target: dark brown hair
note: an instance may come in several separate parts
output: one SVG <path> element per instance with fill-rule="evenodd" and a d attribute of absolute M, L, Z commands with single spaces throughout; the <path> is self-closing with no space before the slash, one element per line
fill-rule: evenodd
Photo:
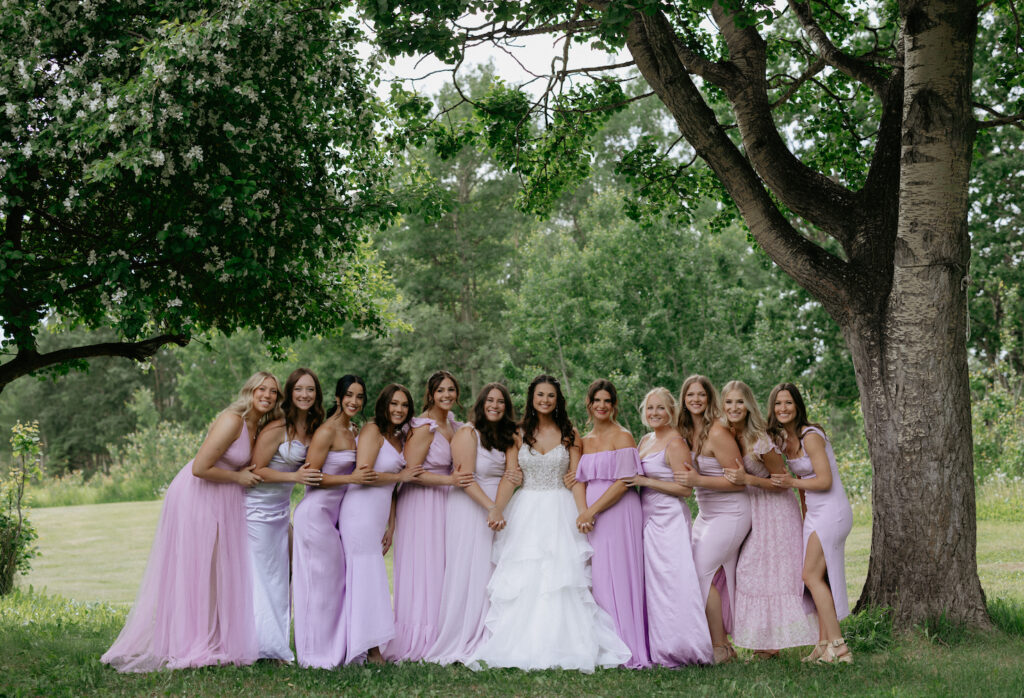
<path fill-rule="evenodd" d="M 775 386 L 770 393 L 767 406 L 769 414 L 767 428 L 768 434 L 780 447 L 785 441 L 785 430 L 783 425 L 779 422 L 774 409 L 774 405 L 779 392 L 786 391 L 792 396 L 796 410 L 796 415 L 794 419 L 796 433 L 801 440 L 807 427 L 814 427 L 825 433 L 824 429 L 818 424 L 809 422 L 805 403 L 799 390 L 794 383 L 784 382 Z"/>
<path fill-rule="evenodd" d="M 359 384 L 363 389 L 363 406 L 365 407 L 368 395 L 365 383 L 361 377 L 353 374 L 346 374 L 337 381 L 334 395 L 335 397 L 335 402 L 327 412 L 326 417 L 331 416 L 340 409 L 340 404 L 341 400 L 353 384 Z"/>
<path fill-rule="evenodd" d="M 437 370 L 428 378 L 424 400 L 423 411 L 429 410 L 434 404 L 433 394 L 439 387 L 445 378 L 449 379 L 453 382 L 456 392 L 456 404 L 461 407 L 461 402 L 459 401 L 460 393 L 460 387 L 458 382 L 452 373 L 446 370 Z"/>
<path fill-rule="evenodd" d="M 508 390 L 504 385 L 495 382 L 487 384 L 483 387 L 470 411 L 468 421 L 474 425 L 480 435 L 480 442 L 483 448 L 504 451 L 515 444 L 516 423 L 513 404 Z M 499 390 L 505 402 L 505 413 L 497 422 L 492 422 L 487 419 L 485 413 L 485 404 L 491 390 Z"/>
<path fill-rule="evenodd" d="M 286 437 L 295 434 L 295 428 L 300 415 L 300 409 L 294 405 L 292 395 L 295 385 L 304 376 L 310 376 L 313 380 L 315 387 L 315 400 L 313 406 L 307 411 L 305 419 L 307 436 L 311 436 L 324 420 L 325 415 L 322 403 L 323 397 L 321 385 L 315 373 L 308 369 L 301 367 L 294 370 L 289 376 L 285 384 L 283 404 L 281 406 L 285 417 Z"/>
<path fill-rule="evenodd" d="M 381 392 L 376 401 L 374 411 L 374 422 L 385 438 L 390 438 L 396 435 L 403 434 L 406 426 L 412 419 L 414 404 L 410 391 L 403 385 L 393 383 L 386 386 Z M 388 412 L 389 405 L 395 393 L 400 391 L 404 393 L 408 403 L 407 416 L 401 424 L 396 425 L 391 422 Z"/>
<path fill-rule="evenodd" d="M 586 406 L 588 413 L 588 423 L 592 421 L 592 417 L 589 417 L 590 407 L 596 397 L 596 393 L 602 390 L 608 392 L 611 398 L 613 411 L 612 414 L 612 421 L 616 420 L 619 413 L 617 392 L 612 382 L 606 379 L 597 379 L 591 383 L 587 390 L 586 401 Z"/>
<path fill-rule="evenodd" d="M 700 454 L 710 432 L 712 426 L 721 416 L 721 411 L 718 394 L 710 380 L 702 375 L 694 374 L 687 378 L 680 389 L 679 400 L 680 405 L 679 420 L 677 428 L 680 433 L 687 441 L 695 457 Z M 704 389 L 707 399 L 707 405 L 703 414 L 703 422 L 698 429 L 688 408 L 685 403 L 685 395 L 688 389 L 692 384 L 698 381 Z"/>
<path fill-rule="evenodd" d="M 561 432 L 563 446 L 570 448 L 575 440 L 573 426 L 566 411 L 566 402 L 559 381 L 551 375 L 541 374 L 534 378 L 528 387 L 523 419 L 520 425 L 523 435 L 523 440 L 528 446 L 532 447 L 536 441 L 535 434 L 539 421 L 539 415 L 533 405 L 533 398 L 537 386 L 546 383 L 551 385 L 555 388 L 556 396 L 556 406 L 552 414 L 552 418 Z"/>

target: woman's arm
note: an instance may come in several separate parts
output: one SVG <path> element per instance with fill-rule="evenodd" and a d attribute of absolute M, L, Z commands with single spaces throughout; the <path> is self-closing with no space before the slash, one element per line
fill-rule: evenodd
<path fill-rule="evenodd" d="M 692 488 L 678 484 L 674 481 L 666 481 L 644 476 L 638 475 L 628 480 L 626 484 L 645 487 L 678 497 L 686 498 L 692 495 Z M 681 473 L 690 469 L 688 465 L 690 461 L 690 451 L 682 437 L 676 437 L 669 442 L 666 448 L 666 462 L 674 473 Z"/>
<path fill-rule="evenodd" d="M 459 476 L 470 476 L 469 484 L 463 486 L 458 481 L 452 484 L 464 487 L 466 494 L 484 509 L 490 511 L 495 504 L 474 479 L 477 454 L 477 440 L 472 426 L 467 425 L 459 429 L 452 440 L 453 468 L 453 478 L 458 480 Z"/>
<path fill-rule="evenodd" d="M 721 465 L 724 471 L 728 469 L 735 470 L 737 461 L 741 464 L 739 447 L 729 431 L 725 427 L 716 424 L 711 430 L 709 437 L 709 443 L 711 447 L 711 453 Z M 674 479 L 677 484 L 693 487 L 702 487 L 722 491 L 743 491 L 746 486 L 731 483 L 725 476 L 711 476 L 703 475 L 693 470 L 674 473 Z"/>
<path fill-rule="evenodd" d="M 518 463 L 519 440 L 517 436 L 516 443 L 506 451 L 506 467 L 497 489 L 494 505 L 488 512 L 488 526 L 493 530 L 497 531 L 503 529 L 505 525 L 503 510 L 510 500 L 516 488 L 522 481 L 522 473 Z M 509 473 L 510 469 L 514 469 L 513 473 Z"/>
<path fill-rule="evenodd" d="M 404 448 L 404 453 L 406 461 L 406 466 L 401 472 L 399 481 L 404 483 L 413 482 L 420 484 L 421 478 L 425 475 L 423 465 L 433 439 L 433 435 L 428 424 L 425 424 L 412 429 Z"/>
<path fill-rule="evenodd" d="M 396 522 L 396 512 L 397 490 L 392 495 L 388 524 L 382 539 L 382 554 L 385 556 L 392 546 Z"/>
<path fill-rule="evenodd" d="M 192 472 L 194 476 L 212 482 L 240 484 L 244 487 L 250 487 L 262 481 L 261 477 L 253 472 L 250 466 L 238 471 L 216 468 L 215 464 L 239 436 L 242 428 L 242 417 L 236 414 L 224 412 L 216 418 L 193 461 Z"/>
<path fill-rule="evenodd" d="M 826 491 L 832 487 L 832 475 L 824 440 L 819 434 L 813 432 L 806 435 L 803 440 L 803 448 L 810 458 L 815 477 L 804 479 L 795 478 L 787 473 L 779 474 L 773 474 L 771 478 L 773 483 L 777 487 L 785 489 L 795 488 L 806 491 Z"/>
<path fill-rule="evenodd" d="M 319 484 L 322 475 L 317 471 L 304 466 L 292 472 L 281 472 L 269 467 L 269 463 L 287 437 L 285 420 L 276 420 L 265 427 L 260 433 L 253 451 L 253 464 L 254 472 L 262 478 L 264 482 L 290 482 L 314 486 Z"/>

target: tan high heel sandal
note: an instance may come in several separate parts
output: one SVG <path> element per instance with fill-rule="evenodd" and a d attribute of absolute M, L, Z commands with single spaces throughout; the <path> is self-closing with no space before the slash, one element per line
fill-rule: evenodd
<path fill-rule="evenodd" d="M 818 663 L 853 663 L 853 657 L 852 653 L 846 644 L 844 638 L 839 638 L 827 644 L 823 653 L 816 661 Z"/>
<path fill-rule="evenodd" d="M 818 661 L 823 654 L 825 649 L 828 645 L 828 641 L 819 641 L 810 654 L 801 659 L 802 662 L 806 663 Z"/>
<path fill-rule="evenodd" d="M 713 664 L 718 665 L 728 663 L 734 660 L 737 656 L 735 650 L 728 644 L 713 644 Z"/>

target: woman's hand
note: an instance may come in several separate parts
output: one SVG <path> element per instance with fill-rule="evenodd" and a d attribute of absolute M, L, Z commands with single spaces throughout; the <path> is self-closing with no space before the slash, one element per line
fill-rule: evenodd
<path fill-rule="evenodd" d="M 474 474 L 468 472 L 454 471 L 451 476 L 452 481 L 450 485 L 461 488 L 466 488 L 473 484 L 475 480 Z"/>
<path fill-rule="evenodd" d="M 791 489 L 795 487 L 796 480 L 787 473 L 780 474 L 771 474 L 771 481 L 774 486 L 783 489 Z"/>
<path fill-rule="evenodd" d="M 382 554 L 386 555 L 390 549 L 393 543 L 394 527 L 393 525 L 389 524 L 382 539 Z"/>
<path fill-rule="evenodd" d="M 262 482 L 263 478 L 254 472 L 255 468 L 254 466 L 249 466 L 238 471 L 237 472 L 238 483 L 243 487 L 247 488 L 255 486 Z"/>
<path fill-rule="evenodd" d="M 588 533 L 593 531 L 596 524 L 596 516 L 592 514 L 588 509 L 578 515 L 576 523 L 578 530 L 582 533 Z"/>
<path fill-rule="evenodd" d="M 521 486 L 523 482 L 523 474 L 521 469 L 517 468 L 506 468 L 502 478 L 514 486 L 517 487 Z"/>
<path fill-rule="evenodd" d="M 355 469 L 350 476 L 351 480 L 350 484 L 359 485 L 370 485 L 378 479 L 378 473 L 373 470 L 372 466 L 360 466 Z"/>
<path fill-rule="evenodd" d="M 575 477 L 575 472 L 569 469 L 563 477 L 563 484 L 567 489 L 572 490 L 577 483 L 578 482 Z"/>
<path fill-rule="evenodd" d="M 685 487 L 692 487 L 696 486 L 698 475 L 695 471 L 689 468 L 673 472 L 673 479 L 675 483 Z"/>
<path fill-rule="evenodd" d="M 408 483 L 413 481 L 424 473 L 422 464 L 413 466 L 407 466 L 399 472 L 399 482 Z"/>
<path fill-rule="evenodd" d="M 648 482 L 648 477 L 639 474 L 637 474 L 630 477 L 622 479 L 622 482 L 628 487 L 646 487 Z"/>
<path fill-rule="evenodd" d="M 723 468 L 723 474 L 727 481 L 734 485 L 748 485 L 748 480 L 747 475 L 740 460 L 736 458 L 737 468 Z"/>
<path fill-rule="evenodd" d="M 487 524 L 490 529 L 497 532 L 505 528 L 506 522 L 504 518 L 502 509 L 496 506 L 494 506 L 489 509 L 488 514 Z"/>
<path fill-rule="evenodd" d="M 311 467 L 307 462 L 292 474 L 296 483 L 311 486 L 318 486 L 321 482 L 323 478 L 322 472 L 318 469 Z"/>

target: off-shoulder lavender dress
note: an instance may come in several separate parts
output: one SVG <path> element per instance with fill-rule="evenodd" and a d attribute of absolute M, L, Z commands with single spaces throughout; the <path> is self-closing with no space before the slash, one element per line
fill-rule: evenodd
<path fill-rule="evenodd" d="M 640 493 L 645 524 L 643 530 L 645 584 L 647 609 L 649 646 L 652 663 L 668 667 L 692 664 L 711 664 L 713 659 L 712 647 L 700 585 L 693 559 L 690 539 L 691 515 L 686 500 L 645 486 Z M 667 482 L 673 482 L 673 473 L 662 451 L 647 455 L 641 462 L 641 470 L 647 477 Z"/>
<path fill-rule="evenodd" d="M 212 482 L 193 476 L 191 461 L 180 470 L 168 487 L 147 566 L 134 604 L 116 641 L 100 660 L 123 672 L 143 672 L 222 664 L 251 665 L 258 657 L 252 599 L 252 583 L 243 488 L 233 483 Z M 250 463 L 251 454 L 249 431 L 243 420 L 240 434 L 213 467 L 237 471 Z"/>
<path fill-rule="evenodd" d="M 383 653 L 390 661 L 417 661 L 424 658 L 438 638 L 438 621 L 445 569 L 445 510 L 450 487 L 404 484 L 400 491 L 396 507 L 396 528 L 394 540 L 394 592 L 395 636 Z M 448 475 L 452 472 L 452 455 L 449 441 L 439 430 L 435 420 L 428 418 L 413 418 L 410 423 L 411 430 L 426 424 L 434 436 L 422 467 L 427 472 Z M 453 433 L 461 426 L 449 413 L 449 421 Z"/>
<path fill-rule="evenodd" d="M 648 647 L 644 579 L 643 513 L 639 495 L 630 487 L 619 501 L 598 515 L 593 529 L 588 538 L 594 552 L 591 561 L 594 598 L 598 605 L 611 615 L 615 622 L 617 633 L 630 649 L 632 656 L 625 666 L 629 668 L 643 668 L 651 665 Z M 588 507 L 599 499 L 616 480 L 637 475 L 640 464 L 636 448 L 630 447 L 582 455 L 577 467 L 575 479 L 586 484 L 586 500 Z"/>
<path fill-rule="evenodd" d="M 345 558 L 345 593 L 342 604 L 343 625 L 345 636 L 345 664 L 362 662 L 368 650 L 378 646 L 382 648 L 395 636 L 395 623 L 385 559 L 382 550 L 382 540 L 387 528 L 394 486 L 375 486 L 351 485 L 342 503 L 339 522 Z M 404 455 L 384 438 L 373 469 L 380 473 L 398 473 L 405 465 Z"/>
<path fill-rule="evenodd" d="M 263 482 L 246 490 L 246 515 L 254 589 L 253 601 L 260 658 L 278 659 L 290 662 L 295 659 L 290 646 L 291 616 L 289 537 L 291 513 L 290 498 L 294 482 Z M 281 443 L 267 467 L 280 472 L 294 472 L 304 463 L 307 447 L 297 439 Z"/>
<path fill-rule="evenodd" d="M 488 609 L 487 586 L 494 568 L 491 558 L 494 533 L 487 525 L 488 512 L 476 502 L 462 488 L 453 488 L 448 496 L 445 529 L 445 557 L 446 563 L 438 623 L 438 639 L 426 655 L 426 660 L 444 665 L 459 662 L 466 663 L 486 636 L 485 620 Z M 504 451 L 486 449 L 481 445 L 479 432 L 474 431 L 477 441 L 476 459 L 474 477 L 486 495 L 494 500 L 506 464 Z"/>
<path fill-rule="evenodd" d="M 293 540 L 293 567 L 294 627 L 296 651 L 299 664 L 305 667 L 332 668 L 342 664 L 346 656 L 345 637 L 341 611 L 345 590 L 345 559 L 338 527 L 339 513 L 348 485 L 327 488 L 307 487 L 305 495 L 295 510 Z M 326 475 L 346 475 L 354 471 L 356 450 L 329 451 L 320 470 Z"/>
<path fill-rule="evenodd" d="M 751 512 L 751 530 L 740 551 L 736 568 L 736 591 L 734 621 L 732 633 L 734 644 L 751 649 L 770 650 L 813 644 L 818 640 L 818 621 L 812 605 L 805 605 L 802 572 L 803 561 L 802 524 L 799 503 L 791 491 L 773 491 L 749 484 L 747 488 Z M 769 473 L 762 461 L 762 455 L 777 449 L 764 437 L 754 447 L 753 452 L 743 457 L 744 469 L 753 477 L 768 478 Z"/>
<path fill-rule="evenodd" d="M 733 608 L 735 596 L 735 573 L 739 550 L 750 529 L 751 519 L 749 498 L 746 491 L 725 491 L 702 487 L 695 488 L 699 512 L 693 526 L 691 537 L 695 566 L 700 582 L 702 599 L 705 605 L 713 582 L 721 595 L 723 621 L 726 632 L 731 634 L 733 626 Z M 716 457 L 696 456 L 695 468 L 701 475 L 724 478 L 724 472 Z"/>
<path fill-rule="evenodd" d="M 818 434 L 825 442 L 827 456 L 832 476 L 832 485 L 828 490 L 822 491 L 805 490 L 806 513 L 802 532 L 804 556 L 806 556 L 807 543 L 812 533 L 817 533 L 823 550 L 827 569 L 826 580 L 830 586 L 838 620 L 841 620 L 850 614 L 845 575 L 845 543 L 852 527 L 852 510 L 840 479 L 834 453 L 830 443 L 824 433 L 816 427 L 810 427 L 801 436 L 801 451 L 804 455 L 789 460 L 788 464 L 793 474 L 802 479 L 816 478 L 810 458 L 806 453 L 803 442 L 809 432 Z"/>

